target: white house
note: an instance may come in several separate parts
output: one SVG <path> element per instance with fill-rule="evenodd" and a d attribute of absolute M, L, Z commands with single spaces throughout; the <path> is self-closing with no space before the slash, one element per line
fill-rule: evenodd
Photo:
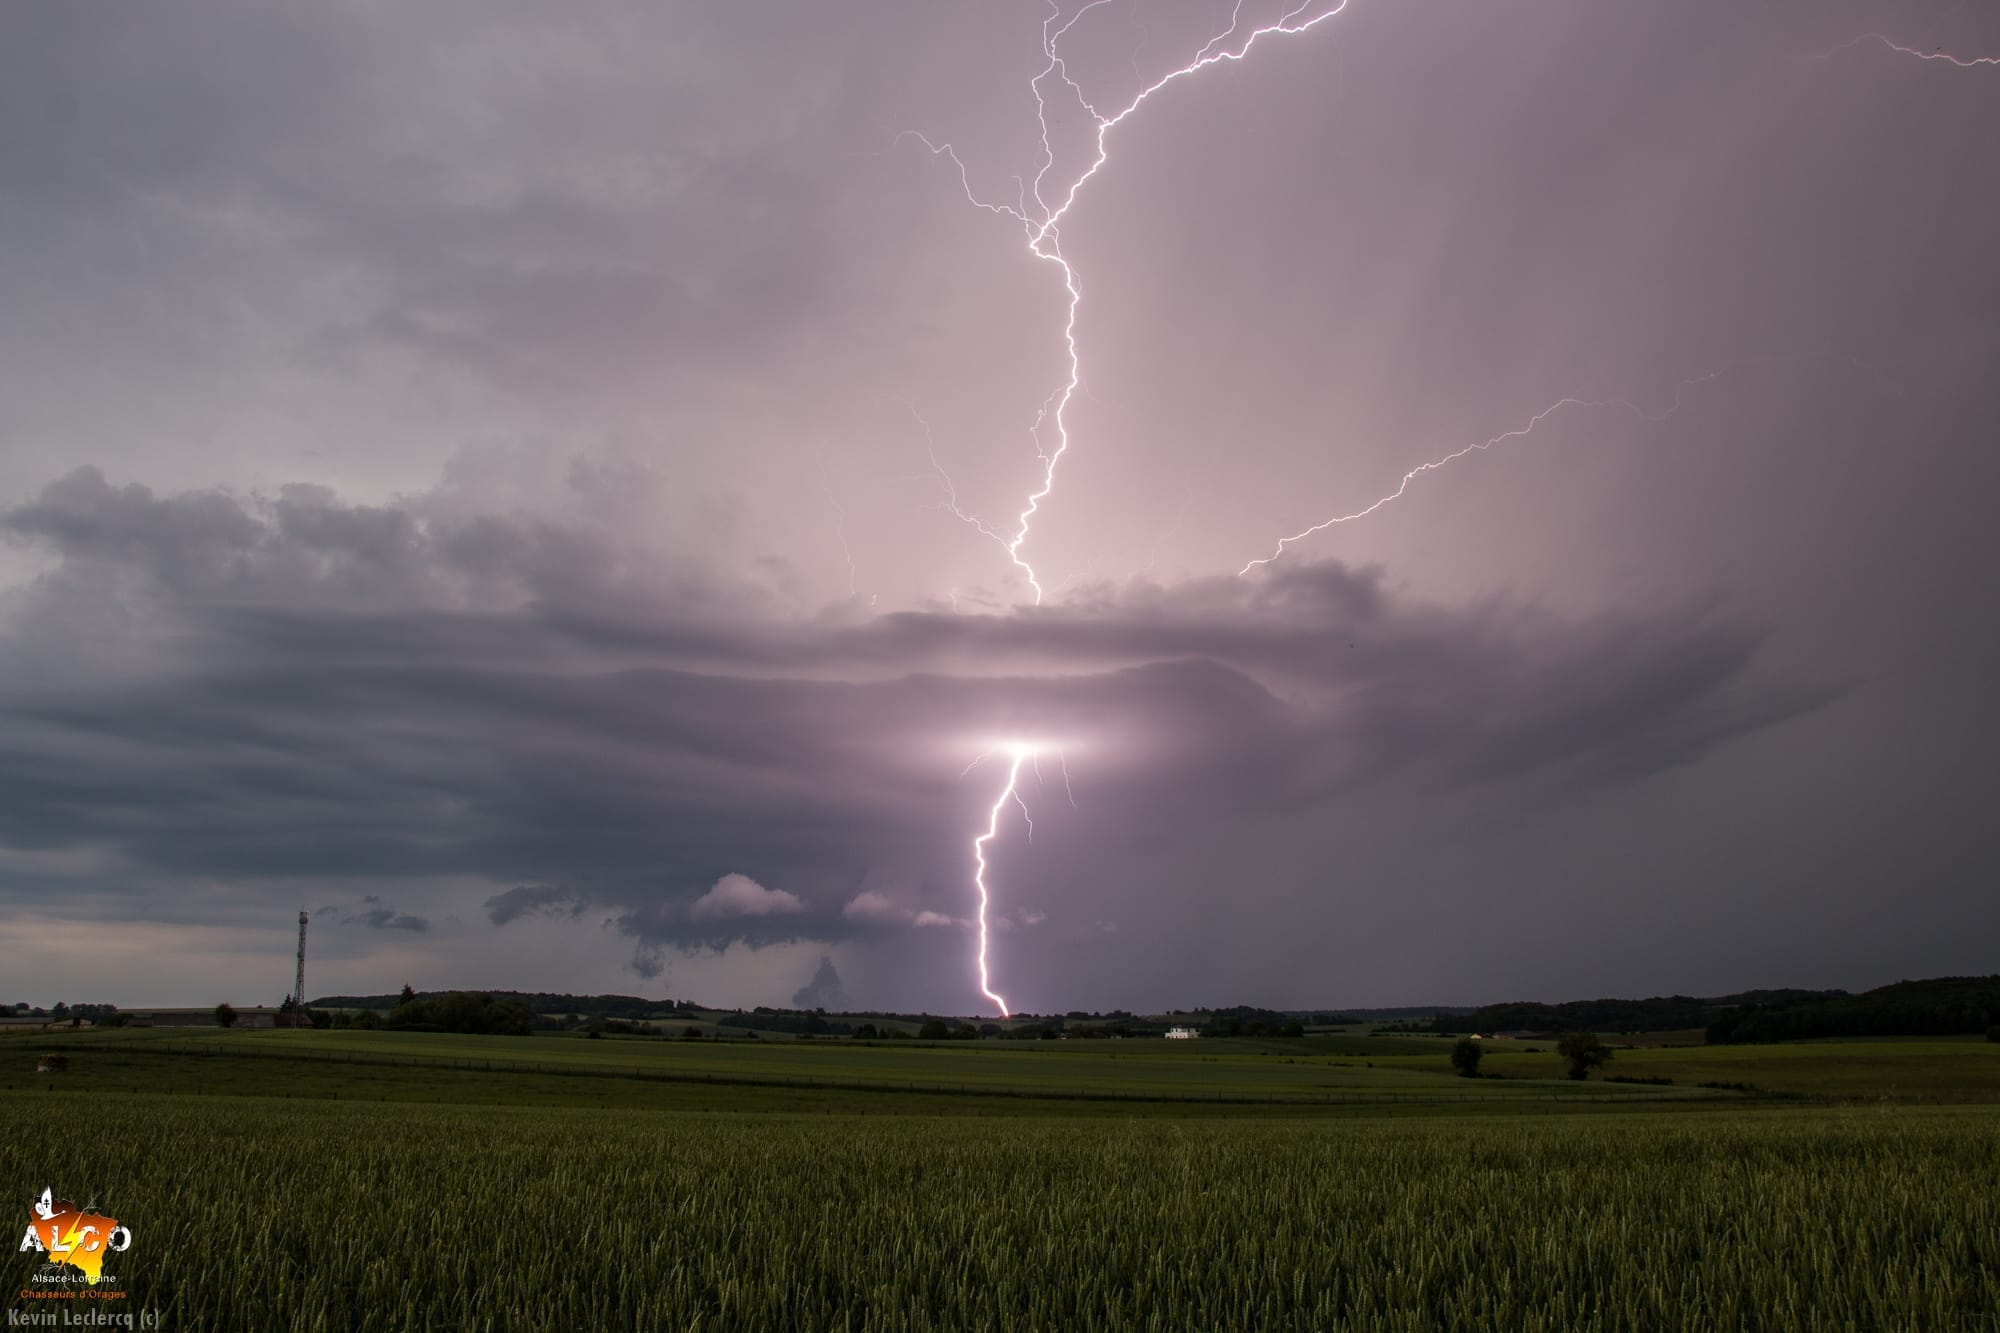
<path fill-rule="evenodd" d="M 1193 1039 L 1199 1036 L 1197 1029 L 1190 1027 L 1173 1027 L 1165 1034 L 1168 1039 Z"/>

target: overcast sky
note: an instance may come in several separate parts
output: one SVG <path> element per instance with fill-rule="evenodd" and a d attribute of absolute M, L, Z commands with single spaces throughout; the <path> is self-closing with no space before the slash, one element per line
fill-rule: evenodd
<path fill-rule="evenodd" d="M 13 7 L 0 52 L 0 1000 L 272 1004 L 290 989 L 296 911 L 313 912 L 308 994 L 489 987 L 980 1013 L 973 852 L 1023 738 L 1043 743 L 988 847 L 992 986 L 1017 1009 L 1387 1005 L 1875 984 L 1997 967 L 1995 427 L 2000 374 L 2000 18 L 1977 4 L 1630 5 L 1363 1 L 1162 86 L 1103 135 L 1107 156 L 1040 244 L 1073 274 L 1079 383 L 1067 402 L 1066 274 L 1029 235 L 1094 160 L 1095 126 L 1203 51 L 1233 55 L 1283 7 L 1225 0 L 1102 0 L 1095 5 L 794 2 L 699 5 L 108 4 Z M 1066 434 L 1053 482 L 1012 554 L 1005 547 Z"/>

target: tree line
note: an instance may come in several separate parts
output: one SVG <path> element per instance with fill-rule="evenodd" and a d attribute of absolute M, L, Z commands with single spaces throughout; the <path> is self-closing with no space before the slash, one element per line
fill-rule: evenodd
<path fill-rule="evenodd" d="M 1957 977 L 1899 982 L 1855 995 L 1842 994 L 1747 1006 L 1719 1014 L 1707 1025 L 1706 1040 L 1713 1044 L 1736 1044 L 1830 1037 L 1953 1035 L 1975 1035 L 2000 1026 L 2000 975 L 1980 977 Z"/>

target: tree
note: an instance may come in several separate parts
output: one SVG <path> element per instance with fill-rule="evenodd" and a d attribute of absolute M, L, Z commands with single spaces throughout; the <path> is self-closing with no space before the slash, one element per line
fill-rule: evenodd
<path fill-rule="evenodd" d="M 1612 1058 L 1612 1051 L 1602 1043 L 1594 1032 L 1573 1032 L 1562 1035 L 1556 1050 L 1568 1063 L 1567 1078 L 1580 1081 L 1587 1078 L 1590 1070 L 1599 1067 Z"/>
<path fill-rule="evenodd" d="M 237 1021 L 238 1017 L 237 1013 L 232 1006 L 225 1002 L 217 1005 L 214 1011 L 214 1017 L 218 1026 L 225 1028 L 233 1027 Z"/>
<path fill-rule="evenodd" d="M 1479 1078 L 1478 1069 L 1483 1053 L 1482 1043 L 1471 1037 L 1459 1037 L 1454 1045 L 1450 1056 L 1452 1067 L 1460 1077 Z"/>
<path fill-rule="evenodd" d="M 398 1001 L 399 1005 L 413 1003 L 417 997 L 412 987 L 407 982 L 401 989 Z"/>
<path fill-rule="evenodd" d="M 1986 1040 L 1990 1042 L 2000 1043 L 2000 1025 L 1987 1028 Z"/>
<path fill-rule="evenodd" d="M 944 1022 L 936 1019 L 932 1019 L 925 1022 L 921 1027 L 918 1033 L 919 1040 L 942 1040 L 950 1037 L 950 1030 Z"/>

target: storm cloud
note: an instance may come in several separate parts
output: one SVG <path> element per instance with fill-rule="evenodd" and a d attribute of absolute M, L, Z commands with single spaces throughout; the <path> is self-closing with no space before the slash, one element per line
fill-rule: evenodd
<path fill-rule="evenodd" d="M 1988 888 L 2000 624 L 1986 611 L 2000 326 L 1991 70 L 1911 59 L 1865 33 L 1991 54 L 2000 28 L 1968 7 L 1786 2 L 1753 9 L 1351 5 L 1312 32 L 1177 82 L 1120 125 L 1060 235 L 1082 293 L 1057 482 L 1010 541 L 1049 461 L 1069 352 L 1065 282 L 1004 213 L 1088 163 L 1097 143 L 1079 103 L 1035 117 L 1044 12 L 1033 6 L 840 5 L 272 10 L 206 0 L 186 7 L 39 8 L 0 47 L 0 517 L 0 929 L 33 984 L 54 986 L 112 944 L 138 960 L 130 1003 L 204 1002 L 218 972 L 289 986 L 295 910 L 326 905 L 314 973 L 352 993 L 450 985 L 614 991 L 638 978 L 748 1005 L 844 992 L 867 1006 L 970 1006 L 971 837 L 995 820 L 993 931 L 1002 989 L 1030 1008 L 1244 1002 L 1325 1005 L 1872 982 L 1981 967 L 1972 943 L 2000 928 Z M 1114 0 L 1066 30 L 1066 71 L 1095 106 L 1115 108 L 1229 25 L 1281 6 Z M 1237 575 L 1291 533 L 1396 497 Z M 995 801 L 1023 742 L 1018 802 Z"/>
<path fill-rule="evenodd" d="M 1424 790 L 1538 777 L 1551 787 L 1638 779 L 1829 703 L 1836 688 L 1758 669 L 1758 634 L 1700 605 L 1656 615 L 1554 616 L 1501 599 L 1449 609 L 1392 594 L 1379 572 L 1301 561 L 1258 576 L 1097 587 L 1074 603 L 997 615 L 907 612 L 846 623 L 730 619 L 674 602 L 673 578 L 647 579 L 607 533 L 494 518 L 425 520 L 421 506 L 355 506 L 295 487 L 268 499 L 199 492 L 160 496 L 82 469 L 0 516 L 0 525 L 55 552 L 57 565 L 29 590 L 8 649 L 45 666 L 11 673 L 0 699 L 9 739 L 0 838 L 19 845 L 102 847 L 146 870 L 209 876 L 404 878 L 461 873 L 519 883 L 484 904 L 494 925 L 606 906 L 644 943 L 839 935 L 896 921 L 895 903 L 851 890 L 873 873 L 913 886 L 950 877 L 982 785 L 960 771 L 1009 738 L 1059 738 L 1065 759 L 1091 775 L 1093 830 L 1106 849 L 1159 835 L 1198 841 L 1242 814 L 1300 809 L 1356 789 L 1393 782 Z M 418 920 L 376 906 L 366 924 L 421 930 Z M 116 663 L 95 682 L 92 655 Z"/>

